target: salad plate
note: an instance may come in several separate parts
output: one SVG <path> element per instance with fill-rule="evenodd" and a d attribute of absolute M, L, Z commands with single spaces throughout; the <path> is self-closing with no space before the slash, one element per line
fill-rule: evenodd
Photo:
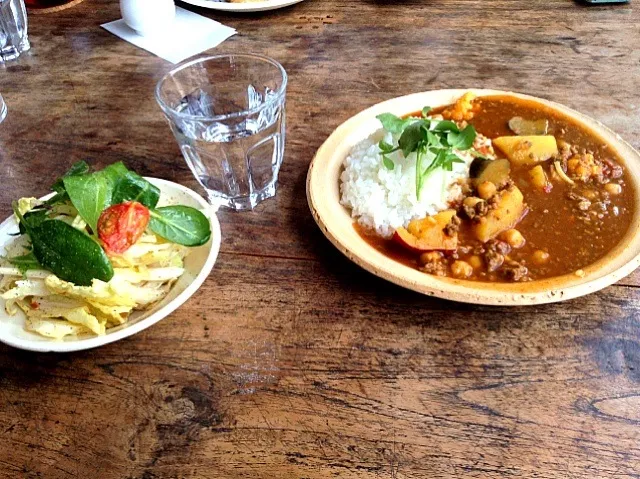
<path fill-rule="evenodd" d="M 630 274 L 640 265 L 640 196 L 640 154 L 614 132 L 595 120 L 560 104 L 523 94 L 494 90 L 473 89 L 429 91 L 392 99 L 371 107 L 348 120 L 336 129 L 319 149 L 310 166 L 307 178 L 307 197 L 310 209 L 323 234 L 348 258 L 366 270 L 390 282 L 426 295 L 473 304 L 510 305 L 542 304 L 575 298 L 603 289 Z M 587 264 L 577 266 L 568 273 L 508 281 L 506 276 L 492 280 L 490 275 L 467 279 L 449 274 L 430 274 L 420 267 L 418 256 L 423 249 L 417 248 L 414 262 L 401 262 L 367 239 L 341 194 L 341 183 L 348 175 L 344 170 L 363 143 L 375 138 L 376 143 L 383 128 L 378 118 L 386 115 L 400 120 L 427 106 L 439 111 L 452 105 L 468 92 L 478 98 L 501 98 L 533 105 L 553 118 L 563 118 L 576 128 L 597 139 L 605 154 L 619 159 L 625 170 L 624 174 L 588 184 L 593 188 L 601 188 L 608 182 L 620 182 L 629 193 L 624 209 L 625 227 L 609 248 Z M 569 229 L 565 225 L 579 217 L 580 209 L 596 202 L 583 201 L 570 211 L 577 212 L 576 217 L 559 215 L 555 229 L 559 232 L 554 259 L 565 257 L 572 252 L 561 248 L 563 242 L 576 245 L 575 252 L 581 243 L 566 236 Z M 395 236 L 385 241 L 405 247 L 410 243 L 401 240 L 407 236 L 413 239 L 405 228 L 397 227 Z M 380 141 L 378 153 L 384 160 L 385 169 L 393 174 L 394 164 L 385 157 L 383 147 L 390 152 L 393 145 Z M 533 211 L 528 211 L 527 224 L 547 213 L 534 202 Z M 554 177 L 554 194 L 570 189 L 558 177 Z M 553 158 L 540 162 L 545 168 L 554 167 Z M 446 260 L 448 255 L 436 252 L 435 256 Z M 377 202 L 374 214 L 380 214 L 381 208 Z M 397 243 L 398 230 L 402 230 L 403 236 Z M 615 206 L 612 215 L 618 217 L 619 210 Z M 531 272 L 534 263 L 525 263 Z M 569 201 L 566 194 L 558 199 Z"/>
<path fill-rule="evenodd" d="M 211 0 L 184 0 L 186 3 L 215 10 L 234 12 L 256 12 L 274 10 L 290 6 L 305 0 L 271 0 L 244 2 L 240 3 L 223 2 L 219 2 Z"/>
<path fill-rule="evenodd" d="M 177 205 L 186 205 L 201 211 L 210 219 L 211 237 L 206 244 L 193 248 L 184 261 L 185 272 L 173 285 L 166 297 L 147 310 L 134 312 L 125 324 L 108 329 L 104 336 L 88 336 L 70 337 L 56 341 L 52 340 L 25 329 L 25 315 L 21 311 L 12 316 L 5 313 L 4 300 L 0 299 L 0 342 L 21 349 L 39 352 L 71 352 L 99 347 L 133 335 L 164 319 L 189 299 L 198 289 L 210 273 L 216 261 L 220 249 L 221 237 L 220 225 L 215 213 L 207 202 L 199 195 L 190 189 L 176 183 L 156 178 L 145 178 L 161 190 L 160 206 Z M 14 240 L 19 226 L 13 214 L 0 225 L 0 248 L 3 252 Z M 50 194 L 41 199 L 46 200 L 54 195 Z"/>

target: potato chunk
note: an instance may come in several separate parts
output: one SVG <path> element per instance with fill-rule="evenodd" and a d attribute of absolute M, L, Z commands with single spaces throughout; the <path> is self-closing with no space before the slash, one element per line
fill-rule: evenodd
<path fill-rule="evenodd" d="M 430 251 L 435 250 L 452 251 L 456 249 L 458 240 L 457 236 L 457 232 L 450 230 L 449 225 L 455 222 L 454 218 L 456 214 L 456 210 L 446 210 L 435 215 L 426 217 L 422 219 L 411 221 L 407 228 L 398 228 L 394 235 L 394 240 L 411 250 L 416 251 Z"/>
<path fill-rule="evenodd" d="M 493 144 L 501 150 L 513 164 L 523 165 L 534 164 L 547 160 L 558 154 L 558 147 L 555 137 L 548 135 L 542 135 L 538 136 L 511 136 L 499 137 L 493 140 Z"/>
<path fill-rule="evenodd" d="M 527 211 L 521 191 L 516 186 L 512 186 L 507 189 L 502 191 L 497 194 L 495 203 L 486 216 L 481 217 L 478 222 L 473 225 L 472 229 L 475 236 L 480 242 L 486 242 L 503 232 L 512 228 L 523 218 Z"/>
<path fill-rule="evenodd" d="M 528 172 L 531 183 L 534 187 L 538 189 L 547 193 L 551 191 L 552 187 L 542 166 L 543 165 L 537 165 Z"/>

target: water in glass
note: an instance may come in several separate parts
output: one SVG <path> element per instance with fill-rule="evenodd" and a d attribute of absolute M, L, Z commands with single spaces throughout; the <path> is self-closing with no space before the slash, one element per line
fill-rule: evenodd
<path fill-rule="evenodd" d="M 27 33 L 27 18 L 25 6 L 23 0 L 0 0 L 0 63 L 6 61 L 15 59 L 22 53 L 30 49 Z"/>
<path fill-rule="evenodd" d="M 227 206 L 236 210 L 252 209 L 263 200 L 275 195 L 279 170 L 283 159 L 285 139 L 285 99 L 286 75 L 279 65 L 258 57 L 236 55 L 223 75 L 221 68 L 229 65 L 229 58 L 214 57 L 203 71 L 202 65 L 187 73 L 174 73 L 170 80 L 165 79 L 159 84 L 158 99 L 165 113 L 187 163 L 207 193 L 212 204 Z M 259 65 L 251 67 L 251 63 L 258 61 Z"/>

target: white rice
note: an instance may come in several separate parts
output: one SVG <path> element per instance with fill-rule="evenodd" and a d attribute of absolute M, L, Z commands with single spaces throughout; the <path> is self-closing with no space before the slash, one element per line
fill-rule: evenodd
<path fill-rule="evenodd" d="M 377 143 L 383 138 L 388 143 L 397 144 L 397 139 L 382 130 L 355 146 L 343 164 L 345 168 L 341 176 L 341 203 L 351 209 L 351 215 L 364 227 L 374 229 L 381 236 L 390 237 L 397 227 L 406 227 L 411 220 L 435 214 L 448 208 L 450 203 L 461 197 L 461 188 L 457 180 L 469 177 L 469 168 L 473 158 L 469 153 L 455 152 L 465 163 L 454 163 L 452 172 L 439 169 L 433 171 L 425 180 L 420 200 L 416 196 L 416 186 L 415 171 L 416 156 L 414 152 L 406 159 L 400 151 L 389 156 L 396 165 L 392 171 L 384 167 Z"/>

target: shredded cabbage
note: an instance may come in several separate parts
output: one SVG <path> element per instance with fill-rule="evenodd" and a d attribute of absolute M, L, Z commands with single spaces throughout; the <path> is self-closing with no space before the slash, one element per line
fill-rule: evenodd
<path fill-rule="evenodd" d="M 32 270 L 24 275 L 16 268 L 0 264 L 0 290 L 7 314 L 14 315 L 21 309 L 27 317 L 25 325 L 26 329 L 51 339 L 60 340 L 68 336 L 85 334 L 104 335 L 108 328 L 124 324 L 133 311 L 147 309 L 165 297 L 173 284 L 184 272 L 184 259 L 188 253 L 188 248 L 167 242 L 153 234 L 145 233 L 138 242 L 123 254 L 109 256 L 114 268 L 114 276 L 108 283 L 94 279 L 91 286 L 78 286 L 60 279 L 48 271 Z M 56 213 L 75 227 L 82 228 L 86 226 L 72 206 L 58 205 Z M 18 201 L 22 215 L 40 203 L 28 198 Z"/>

